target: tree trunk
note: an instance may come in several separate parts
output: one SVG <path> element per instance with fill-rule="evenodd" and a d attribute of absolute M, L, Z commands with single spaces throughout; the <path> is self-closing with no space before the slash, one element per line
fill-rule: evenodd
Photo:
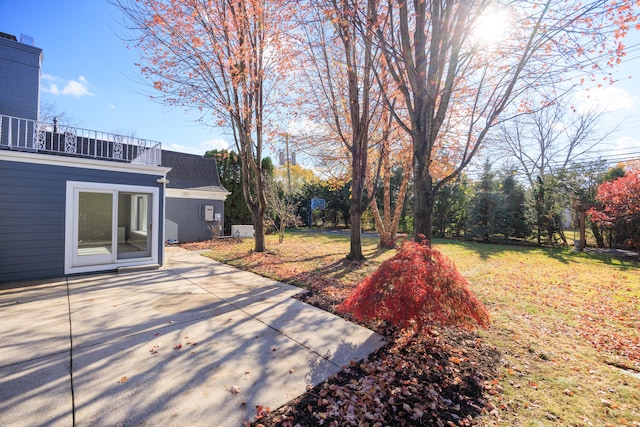
<path fill-rule="evenodd" d="M 414 228 L 413 232 L 414 240 L 418 242 L 425 240 L 430 243 L 432 239 L 432 219 L 434 203 L 433 184 L 432 178 L 428 169 L 428 165 L 426 165 L 418 159 L 414 159 L 414 164 Z"/>
<path fill-rule="evenodd" d="M 284 221 L 281 220 L 279 230 L 279 243 L 282 244 L 284 239 L 285 230 L 286 226 Z"/>
<path fill-rule="evenodd" d="M 561 223 L 559 223 L 558 226 L 558 232 L 563 243 L 565 247 L 567 247 L 569 246 L 565 235 L 563 227 Z"/>
<path fill-rule="evenodd" d="M 255 252 L 263 252 L 266 250 L 265 243 L 264 217 L 264 212 L 261 213 L 259 207 L 252 210 L 254 226 L 255 242 L 254 248 Z"/>
<path fill-rule="evenodd" d="M 591 223 L 591 229 L 597 244 L 598 249 L 599 248 L 604 248 L 605 244 L 604 239 L 600 230 L 600 229 L 596 223 L 592 222 Z"/>
<path fill-rule="evenodd" d="M 393 247 L 393 243 L 391 238 L 391 234 L 386 227 L 383 221 L 381 214 L 377 205 L 376 198 L 372 197 L 369 205 L 371 209 L 373 218 L 378 232 L 380 237 L 379 244 L 379 248 L 389 248 Z"/>
<path fill-rule="evenodd" d="M 360 167 L 361 161 L 358 156 L 360 152 L 354 149 L 353 154 L 352 184 L 351 193 L 352 196 L 350 212 L 350 251 L 346 258 L 352 261 L 361 261 L 365 259 L 362 251 L 361 240 L 361 228 L 362 204 L 362 196 L 364 180 L 364 176 L 362 176 Z"/>
<path fill-rule="evenodd" d="M 400 222 L 404 208 L 405 203 L 406 195 L 408 189 L 412 174 L 411 173 L 411 167 L 410 158 L 404 163 L 403 170 L 403 177 L 398 194 L 395 211 L 393 216 L 391 230 L 391 239 L 395 242 Z"/>
<path fill-rule="evenodd" d="M 361 239 L 361 215 L 352 212 L 351 216 L 350 239 L 350 252 L 346 258 L 351 261 L 361 261 L 365 259 L 365 258 L 362 252 Z"/>
<path fill-rule="evenodd" d="M 370 206 L 376 226 L 380 235 L 379 247 L 387 249 L 396 248 L 396 240 L 402 214 L 404 210 L 405 199 L 411 175 L 410 170 L 410 163 L 403 165 L 404 172 L 403 177 L 397 196 L 396 206 L 393 215 L 389 220 L 388 226 L 386 221 L 384 221 L 380 212 L 375 198 L 371 198 Z M 390 184 L 387 192 L 387 182 L 385 181 L 385 186 L 384 197 L 389 199 L 388 205 L 385 201 L 385 209 L 391 209 L 390 204 L 391 197 Z M 368 180 L 368 186 L 373 192 L 373 186 Z M 385 176 L 385 180 L 388 178 Z"/>

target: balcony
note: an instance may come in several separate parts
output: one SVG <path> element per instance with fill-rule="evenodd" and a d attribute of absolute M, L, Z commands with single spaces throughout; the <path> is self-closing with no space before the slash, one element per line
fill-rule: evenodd
<path fill-rule="evenodd" d="M 66 126 L 59 126 L 22 118 L 0 115 L 0 149 L 77 157 L 152 166 L 161 166 L 161 143 L 139 138 Z"/>

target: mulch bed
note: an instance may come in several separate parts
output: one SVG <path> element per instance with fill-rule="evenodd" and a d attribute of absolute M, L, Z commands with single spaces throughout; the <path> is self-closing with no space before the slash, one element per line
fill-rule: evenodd
<path fill-rule="evenodd" d="M 499 392 L 497 373 L 501 363 L 501 353 L 487 345 L 475 333 L 455 328 L 432 328 L 428 334 L 418 335 L 394 328 L 384 323 L 364 325 L 384 335 L 390 343 L 364 360 L 347 366 L 324 382 L 310 389 L 303 395 L 274 410 L 262 407 L 257 408 L 256 419 L 252 426 L 434 426 L 469 426 L 477 424 L 476 418 L 495 409 L 486 397 Z M 314 292 L 301 295 L 300 299 L 331 312 L 337 303 L 334 297 Z"/>

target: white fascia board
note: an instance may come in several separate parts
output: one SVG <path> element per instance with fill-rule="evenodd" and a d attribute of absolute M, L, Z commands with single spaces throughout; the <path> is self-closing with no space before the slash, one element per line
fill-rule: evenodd
<path fill-rule="evenodd" d="M 187 189 L 167 188 L 165 190 L 165 197 L 168 198 L 198 199 L 205 200 L 220 200 L 225 201 L 230 192 L 214 191 L 208 191 Z"/>
<path fill-rule="evenodd" d="M 171 169 L 170 167 L 160 166 L 152 166 L 130 163 L 123 163 L 77 157 L 71 157 L 54 155 L 39 153 L 33 153 L 5 150 L 0 150 L 0 160 L 37 164 L 98 170 L 135 173 L 153 175 L 160 175 L 165 176 Z"/>

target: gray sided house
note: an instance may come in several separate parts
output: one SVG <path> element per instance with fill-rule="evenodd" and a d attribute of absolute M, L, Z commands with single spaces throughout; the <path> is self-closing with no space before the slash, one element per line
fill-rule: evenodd
<path fill-rule="evenodd" d="M 4 140 L 0 152 L 0 267 L 0 281 L 8 281 L 59 277 L 70 274 L 117 269 L 121 267 L 162 264 L 163 244 L 161 233 L 163 226 L 162 213 L 165 187 L 157 182 L 166 176 L 166 168 L 156 166 L 95 160 L 19 150 L 15 148 L 7 149 Z"/>
<path fill-rule="evenodd" d="M 42 49 L 18 42 L 15 36 L 0 32 L 0 114 L 34 120 L 38 119 L 39 103 L 40 66 L 43 59 Z"/>
<path fill-rule="evenodd" d="M 0 282 L 60 277 L 71 274 L 115 270 L 135 266 L 157 266 L 163 263 L 165 212 L 169 215 L 166 222 L 179 239 L 185 241 L 207 238 L 206 225 L 219 219 L 222 225 L 223 202 L 227 192 L 220 186 L 214 162 L 194 156 L 168 152 L 163 153 L 159 142 L 38 121 L 39 87 L 42 50 L 17 41 L 15 37 L 0 32 L 0 190 Z M 171 180 L 172 189 L 166 185 Z"/>
<path fill-rule="evenodd" d="M 189 242 L 200 241 L 211 239 L 214 233 L 222 234 L 224 227 L 224 202 L 229 192 L 221 185 L 215 160 L 211 158 L 163 150 L 162 155 L 162 165 L 171 169 L 167 175 L 165 215 L 165 239 L 169 241 Z"/>

